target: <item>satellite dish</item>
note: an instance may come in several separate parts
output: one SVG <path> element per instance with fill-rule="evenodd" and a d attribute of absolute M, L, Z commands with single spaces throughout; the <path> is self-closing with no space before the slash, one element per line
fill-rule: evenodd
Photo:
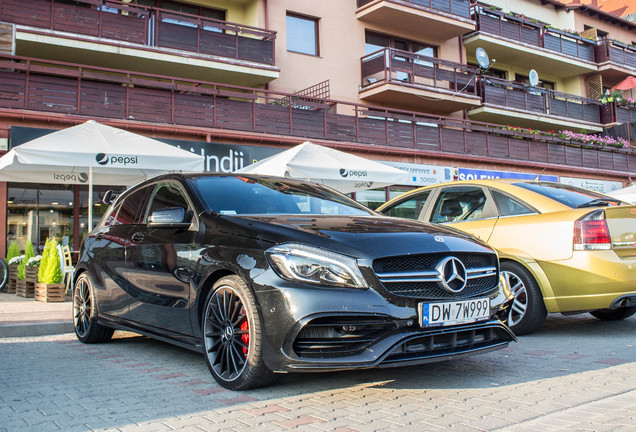
<path fill-rule="evenodd" d="M 529 73 L 529 81 L 531 86 L 537 86 L 539 83 L 539 77 L 537 72 L 533 69 L 531 69 Z"/>
<path fill-rule="evenodd" d="M 490 65 L 490 61 L 488 56 L 486 52 L 483 48 L 479 47 L 476 50 L 476 58 L 479 65 L 482 69 L 487 69 Z"/>

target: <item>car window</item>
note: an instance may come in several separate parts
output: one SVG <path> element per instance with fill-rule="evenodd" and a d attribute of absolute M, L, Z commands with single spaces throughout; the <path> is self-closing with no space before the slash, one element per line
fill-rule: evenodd
<path fill-rule="evenodd" d="M 383 213 L 389 216 L 405 218 L 416 220 L 418 220 L 422 209 L 427 200 L 431 194 L 430 189 L 425 191 L 411 195 L 407 198 L 396 204 L 390 208 L 383 211 Z"/>
<path fill-rule="evenodd" d="M 500 216 L 508 216 L 528 214 L 538 213 L 533 209 L 519 201 L 507 195 L 495 190 L 491 190 L 491 192 L 498 208 Z"/>
<path fill-rule="evenodd" d="M 238 215 L 261 214 L 274 215 L 287 214 L 368 215 L 375 213 L 347 197 L 315 184 L 288 180 L 262 178 L 238 177 L 226 176 L 228 177 L 200 177 L 193 182 L 207 209 L 223 215 Z"/>
<path fill-rule="evenodd" d="M 151 199 L 147 214 L 146 215 L 146 220 L 153 212 L 170 208 L 182 208 L 185 215 L 191 208 L 187 199 L 184 193 L 180 187 L 178 187 L 176 183 L 168 182 L 159 184 L 155 190 Z"/>
<path fill-rule="evenodd" d="M 440 223 L 454 222 L 472 220 L 481 218 L 486 200 L 486 196 L 482 188 L 476 187 L 452 187 L 441 190 L 431 216 L 431 222 Z"/>
<path fill-rule="evenodd" d="M 591 202 L 602 202 L 608 205 L 619 205 L 621 200 L 617 200 L 596 192 L 574 186 L 559 183 L 541 182 L 516 182 L 514 185 L 534 192 L 547 197 L 572 208 L 576 208 L 581 207 Z"/>
<path fill-rule="evenodd" d="M 149 187 L 145 187 L 125 196 L 121 201 L 116 204 L 111 215 L 107 216 L 105 225 L 133 224 L 138 222 L 140 218 L 140 210 L 143 209 L 145 199 L 150 189 Z"/>

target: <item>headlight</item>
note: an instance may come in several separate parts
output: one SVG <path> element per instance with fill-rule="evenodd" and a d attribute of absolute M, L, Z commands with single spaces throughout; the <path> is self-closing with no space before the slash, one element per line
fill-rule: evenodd
<path fill-rule="evenodd" d="M 299 244 L 284 244 L 273 247 L 265 252 L 274 271 L 282 278 L 293 281 L 298 281 L 313 284 L 357 288 L 367 288 L 367 284 L 358 267 L 357 261 L 353 258 L 313 247 Z"/>

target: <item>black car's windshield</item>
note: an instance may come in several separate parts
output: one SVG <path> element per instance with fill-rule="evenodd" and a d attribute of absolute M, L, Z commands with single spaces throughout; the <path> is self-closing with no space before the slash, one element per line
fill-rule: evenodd
<path fill-rule="evenodd" d="M 527 189 L 552 199 L 558 202 L 573 208 L 600 206 L 610 206 L 619 205 L 622 201 L 596 192 L 569 185 L 557 183 L 541 182 L 518 182 L 513 185 Z"/>
<path fill-rule="evenodd" d="M 369 209 L 346 197 L 333 193 L 329 190 L 313 184 L 299 181 L 274 178 L 243 176 L 205 176 L 192 179 L 207 209 L 223 215 L 242 215 L 265 214 L 271 215 L 290 214 L 323 215 L 369 215 L 374 213 Z"/>

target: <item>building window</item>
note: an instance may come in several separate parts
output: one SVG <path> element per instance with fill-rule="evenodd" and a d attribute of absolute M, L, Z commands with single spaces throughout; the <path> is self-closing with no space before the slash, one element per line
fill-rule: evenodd
<path fill-rule="evenodd" d="M 291 52 L 301 53 L 315 56 L 319 56 L 318 41 L 318 20 L 316 19 L 288 13 L 286 21 L 287 41 L 287 50 Z"/>
<path fill-rule="evenodd" d="M 367 31 L 365 35 L 365 54 L 370 54 L 385 48 L 393 48 L 428 57 L 436 57 L 436 48 L 433 46 L 420 43 L 373 32 Z"/>

